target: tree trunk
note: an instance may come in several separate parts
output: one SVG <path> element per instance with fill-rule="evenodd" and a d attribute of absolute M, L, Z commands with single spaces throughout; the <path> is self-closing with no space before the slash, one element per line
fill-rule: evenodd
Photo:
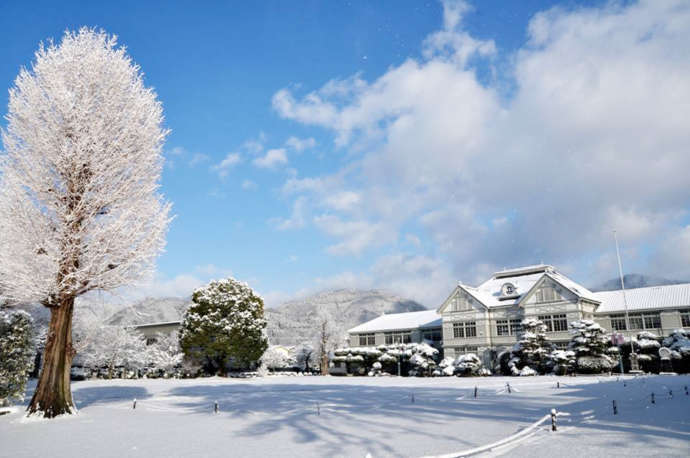
<path fill-rule="evenodd" d="M 70 386 L 70 372 L 74 351 L 72 344 L 72 319 L 74 303 L 74 298 L 62 300 L 59 307 L 51 308 L 51 320 L 43 357 L 44 363 L 36 389 L 28 408 L 29 415 L 36 413 L 47 418 L 51 418 L 63 414 L 70 414 L 75 412 Z"/>

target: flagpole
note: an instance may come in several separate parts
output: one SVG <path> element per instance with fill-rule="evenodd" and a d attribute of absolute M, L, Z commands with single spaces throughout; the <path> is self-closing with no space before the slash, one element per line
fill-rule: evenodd
<path fill-rule="evenodd" d="M 623 297 L 625 316 L 626 331 L 631 332 L 629 317 L 627 300 L 625 288 L 623 272 L 622 268 L 622 264 L 616 230 L 613 230 L 615 243 L 618 265 L 621 287 Z M 631 360 L 631 371 L 638 371 L 637 363 L 637 359 L 632 342 L 632 335 L 630 338 L 630 344 L 631 352 L 630 356 Z"/>

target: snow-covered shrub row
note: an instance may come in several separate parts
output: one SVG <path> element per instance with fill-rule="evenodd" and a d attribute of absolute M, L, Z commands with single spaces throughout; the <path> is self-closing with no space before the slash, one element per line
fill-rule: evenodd
<path fill-rule="evenodd" d="M 97 331 L 99 336 L 80 342 L 81 349 L 74 361 L 74 365 L 81 368 L 79 373 L 86 378 L 94 377 L 113 378 L 136 378 L 140 377 L 155 378 L 161 377 L 165 378 L 187 376 L 196 376 L 200 367 L 188 364 L 183 364 L 183 355 L 180 348 L 177 333 L 165 334 L 159 334 L 149 346 L 144 337 L 134 329 L 118 326 L 98 326 Z"/>
<path fill-rule="evenodd" d="M 361 375 L 373 375 L 397 374 L 398 364 L 401 364 L 401 373 L 413 376 L 424 376 L 432 373 L 437 364 L 438 350 L 425 343 L 410 343 L 405 344 L 381 345 L 377 347 L 353 347 L 339 348 L 333 351 L 332 363 L 345 363 L 349 372 Z"/>
<path fill-rule="evenodd" d="M 8 405 L 10 401 L 15 399 L 22 400 L 29 375 L 33 368 L 35 352 L 35 347 L 33 339 L 33 320 L 29 314 L 23 311 L 8 311 L 0 310 L 0 406 Z"/>
<path fill-rule="evenodd" d="M 294 346 L 270 345 L 266 350 L 260 359 L 261 367 L 260 371 L 266 375 L 270 373 L 275 374 L 281 372 L 312 372 L 318 365 L 318 354 L 311 343 L 307 342 Z"/>

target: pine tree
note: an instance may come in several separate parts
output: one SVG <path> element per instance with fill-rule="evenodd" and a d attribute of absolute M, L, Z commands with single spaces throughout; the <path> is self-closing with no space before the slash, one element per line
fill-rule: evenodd
<path fill-rule="evenodd" d="M 524 367 L 528 367 L 538 373 L 545 373 L 549 354 L 552 350 L 553 345 L 549 343 L 546 334 L 546 327 L 542 321 L 533 318 L 529 318 L 522 321 L 522 327 L 523 331 L 518 342 L 514 346 L 509 364 L 513 375 L 518 375 Z"/>
<path fill-rule="evenodd" d="M 35 350 L 33 338 L 33 320 L 29 314 L 23 311 L 6 311 L 0 310 L 0 405 L 7 404 L 13 399 L 23 399 L 27 381 L 30 373 L 33 369 Z"/>
<path fill-rule="evenodd" d="M 264 305 L 263 299 L 259 296 L 245 283 L 230 278 L 226 280 L 214 281 L 194 291 L 192 298 L 193 303 L 184 315 L 180 333 L 180 345 L 186 357 L 191 358 L 199 362 L 207 373 L 218 373 L 226 376 L 228 364 L 232 361 L 242 367 L 247 367 L 257 362 L 268 346 L 265 330 Z"/>
<path fill-rule="evenodd" d="M 577 371 L 585 373 L 597 373 L 610 371 L 616 362 L 606 353 L 610 343 L 607 331 L 598 324 L 591 320 L 578 320 L 570 323 L 570 332 L 573 336 L 567 348 L 575 353 L 575 365 Z"/>

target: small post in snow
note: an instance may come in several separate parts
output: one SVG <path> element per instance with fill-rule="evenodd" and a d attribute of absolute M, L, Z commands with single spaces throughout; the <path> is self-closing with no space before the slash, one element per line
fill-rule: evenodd
<path fill-rule="evenodd" d="M 507 382 L 507 391 L 510 395 L 511 391 L 511 388 L 509 382 Z"/>
<path fill-rule="evenodd" d="M 317 401 L 316 406 L 317 416 L 320 416 L 320 405 Z"/>
<path fill-rule="evenodd" d="M 672 400 L 673 396 L 673 393 L 671 389 L 669 389 L 669 396 Z"/>
<path fill-rule="evenodd" d="M 689 395 L 688 388 L 687 386 L 684 387 L 685 391 L 685 394 L 686 396 Z"/>
<path fill-rule="evenodd" d="M 137 400 L 135 397 L 133 400 L 133 410 L 136 409 Z"/>
<path fill-rule="evenodd" d="M 551 409 L 551 431 L 557 431 L 556 418 L 557 414 L 556 409 Z"/>
<path fill-rule="evenodd" d="M 415 397 L 413 392 L 411 395 L 411 403 L 414 404 L 415 402 Z"/>
<path fill-rule="evenodd" d="M 613 409 L 613 414 L 616 415 L 617 415 L 618 411 L 617 406 L 617 404 L 615 400 L 612 401 Z"/>
<path fill-rule="evenodd" d="M 217 399 L 214 403 L 214 413 L 217 414 L 219 413 L 219 405 Z"/>
<path fill-rule="evenodd" d="M 560 383 L 561 382 L 557 381 L 557 385 L 556 388 L 560 388 Z"/>
<path fill-rule="evenodd" d="M 651 393 L 651 403 L 654 404 L 655 404 L 655 397 L 654 393 Z"/>
<path fill-rule="evenodd" d="M 474 391 L 474 398 L 477 398 L 478 394 L 478 388 L 479 387 L 475 386 Z"/>

